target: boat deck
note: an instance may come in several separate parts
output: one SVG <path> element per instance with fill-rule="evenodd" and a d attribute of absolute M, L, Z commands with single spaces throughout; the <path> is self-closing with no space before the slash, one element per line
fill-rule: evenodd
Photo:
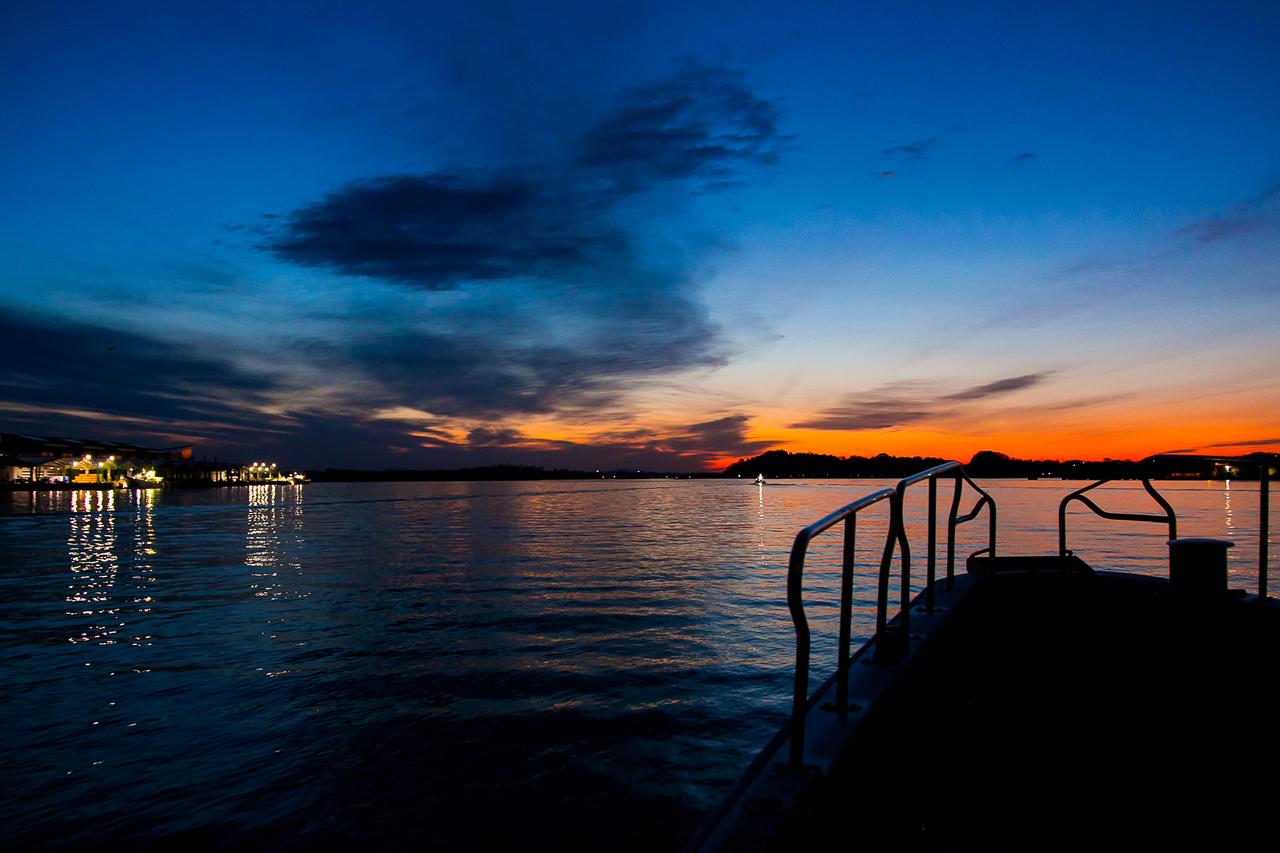
<path fill-rule="evenodd" d="M 997 849 L 1202 843 L 1254 846 L 1273 831 L 1280 714 L 1273 657 L 1280 646 L 1280 607 L 1232 593 L 1206 601 L 1180 598 L 1160 579 L 1094 572 L 1022 571 L 1015 559 L 981 561 L 1004 570 L 977 579 L 933 631 L 887 693 L 874 704 L 828 777 L 770 847 L 812 849 L 832 835 L 862 849 Z"/>

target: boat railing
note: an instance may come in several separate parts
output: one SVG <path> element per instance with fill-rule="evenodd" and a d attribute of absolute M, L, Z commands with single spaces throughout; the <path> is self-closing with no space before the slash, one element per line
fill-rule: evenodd
<path fill-rule="evenodd" d="M 1067 508 L 1073 502 L 1079 502 L 1104 519 L 1166 524 L 1170 541 L 1178 539 L 1176 511 L 1151 483 L 1151 467 L 1160 460 L 1187 460 L 1225 465 L 1250 466 L 1258 464 L 1260 509 L 1259 518 L 1258 597 L 1265 600 L 1268 586 L 1269 486 L 1270 470 L 1273 459 L 1265 456 L 1260 458 L 1191 455 L 1185 454 L 1155 454 L 1114 475 L 1098 480 L 1065 496 L 1059 504 L 1059 556 L 1068 556 L 1073 553 L 1067 546 Z M 1145 490 L 1164 511 L 1160 514 L 1129 513 L 1104 510 L 1086 494 L 1091 491 L 1117 479 L 1131 479 L 1134 473 L 1141 474 L 1139 478 Z"/>
<path fill-rule="evenodd" d="M 808 695 L 811 636 L 803 600 L 803 572 L 810 543 L 821 534 L 843 522 L 844 528 L 841 573 L 835 707 L 840 714 L 847 713 L 852 621 L 852 593 L 856 547 L 856 518 L 861 511 L 888 500 L 890 510 L 877 581 L 876 628 L 876 660 L 890 663 L 899 639 L 905 641 L 909 634 L 911 578 L 910 550 L 904 515 L 906 489 L 920 482 L 928 482 L 928 539 L 926 563 L 926 608 L 933 612 L 936 575 L 937 484 L 939 479 L 953 479 L 955 483 L 947 523 L 947 588 L 954 585 L 955 535 L 958 526 L 976 518 L 984 507 L 989 509 L 988 546 L 973 553 L 996 555 L 996 508 L 992 497 L 971 480 L 958 462 L 948 462 L 899 481 L 895 487 L 878 490 L 833 512 L 798 532 L 791 550 L 787 582 L 787 599 L 796 634 L 796 657 L 790 735 L 789 763 L 796 768 L 803 764 Z M 893 643 L 889 643 L 889 586 L 894 552 L 899 553 L 901 570 L 901 608 Z M 959 513 L 962 493 L 967 482 L 980 496 L 969 513 Z"/>

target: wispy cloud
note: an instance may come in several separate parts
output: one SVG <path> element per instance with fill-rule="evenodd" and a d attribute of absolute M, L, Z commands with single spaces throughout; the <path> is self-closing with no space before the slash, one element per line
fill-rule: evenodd
<path fill-rule="evenodd" d="M 978 400 L 1010 393 L 1039 384 L 1047 378 L 1049 374 L 1041 372 L 1006 378 L 966 389 L 947 395 L 941 399 L 952 401 L 969 401 Z"/>
<path fill-rule="evenodd" d="M 789 140 L 780 133 L 778 107 L 747 89 L 741 74 L 721 68 L 691 68 L 671 79 L 627 90 L 618 109 L 579 137 L 576 166 L 602 170 L 623 187 L 638 191 L 651 181 L 706 180 L 717 184 L 738 179 L 743 168 L 776 166 L 782 146 Z"/>
<path fill-rule="evenodd" d="M 531 437 L 519 429 L 510 427 L 476 427 L 469 431 L 466 438 L 466 444 L 472 448 L 515 447 L 526 449 L 555 450 L 577 446 L 574 442 L 559 440 L 550 440 Z"/>
<path fill-rule="evenodd" d="M 11 418 L 75 432 L 77 422 L 90 421 L 94 433 L 119 435 L 121 426 L 131 434 L 189 435 L 193 431 L 210 437 L 230 430 L 243 434 L 270 428 L 273 420 L 262 413 L 277 385 L 268 377 L 248 371 L 216 355 L 195 352 L 132 330 L 26 313 L 20 315 L 0 306 L 0 400 L 10 404 Z M 28 407 L 26 411 L 12 407 L 17 404 Z"/>
<path fill-rule="evenodd" d="M 412 436 L 422 437 L 418 445 L 430 454 L 446 455 L 451 464 L 474 464 L 471 455 L 481 451 L 486 458 L 515 463 L 560 467 L 599 468 L 632 467 L 648 470 L 671 471 L 710 467 L 724 459 L 753 454 L 777 446 L 778 442 L 752 440 L 748 436 L 751 419 L 749 415 L 736 413 L 681 427 L 654 428 L 647 427 L 611 432 L 606 431 L 578 440 L 551 439 L 540 437 L 518 427 L 499 423 L 471 427 L 464 435 L 450 437 L 413 431 Z"/>
<path fill-rule="evenodd" d="M 672 451 L 688 456 L 704 457 L 754 454 L 775 445 L 776 442 L 750 440 L 747 436 L 750 419 L 747 415 L 735 414 L 708 421 L 692 424 L 683 431 L 657 440 L 655 444 L 663 449 Z"/>
<path fill-rule="evenodd" d="M 1214 443 L 1206 446 L 1213 448 L 1266 446 L 1280 445 L 1280 438 L 1270 438 L 1268 439 L 1254 439 Z"/>
<path fill-rule="evenodd" d="M 869 391 L 847 395 L 841 405 L 821 411 L 814 417 L 790 425 L 796 429 L 856 431 L 891 429 L 957 412 L 958 406 L 1007 395 L 1040 384 L 1052 374 L 1046 373 L 1034 373 L 1001 379 L 948 393 L 935 382 L 919 381 L 889 384 Z"/>
<path fill-rule="evenodd" d="M 1211 216 L 1178 229 L 1176 235 L 1198 245 L 1205 245 L 1215 243 L 1275 226 L 1280 219 L 1280 182 L 1265 188 L 1256 195 L 1234 205 L 1222 213 Z"/>
<path fill-rule="evenodd" d="M 903 164 L 923 162 L 932 158 L 947 137 L 965 131 L 964 125 L 953 125 L 930 136 L 882 148 L 879 153 L 882 160 L 894 161 Z M 880 172 L 880 177 L 889 177 L 896 174 L 895 170 L 886 169 Z"/>
<path fill-rule="evenodd" d="M 1016 167 L 1021 167 L 1029 164 L 1038 158 L 1034 152 L 1024 152 L 1019 153 L 1012 158 L 1010 162 Z"/>
<path fill-rule="evenodd" d="M 882 158 L 906 161 L 923 161 L 928 159 L 934 150 L 942 140 L 938 135 L 928 138 L 881 149 L 880 154 Z"/>

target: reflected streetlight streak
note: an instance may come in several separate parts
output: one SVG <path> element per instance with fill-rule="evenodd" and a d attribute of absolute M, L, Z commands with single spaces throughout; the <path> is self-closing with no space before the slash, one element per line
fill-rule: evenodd
<path fill-rule="evenodd" d="M 107 624 L 118 617 L 118 608 L 107 606 L 111 599 L 111 590 L 115 587 L 119 569 L 116 555 L 115 506 L 114 491 L 72 491 L 71 496 L 70 530 L 67 542 L 71 580 L 65 602 L 72 608 L 65 611 L 68 617 L 86 617 L 91 621 L 78 634 L 74 633 L 66 639 L 73 643 L 95 642 L 100 645 L 113 645 L 121 623 Z"/>
<path fill-rule="evenodd" d="M 247 521 L 245 565 L 252 569 L 250 589 L 256 597 L 276 599 L 288 596 L 281 578 L 283 569 L 294 575 L 301 573 L 302 565 L 299 559 L 289 559 L 288 551 L 300 543 L 302 530 L 302 491 L 299 486 L 249 485 L 249 505 Z M 281 503 L 277 498 L 285 488 L 291 491 L 292 503 Z"/>

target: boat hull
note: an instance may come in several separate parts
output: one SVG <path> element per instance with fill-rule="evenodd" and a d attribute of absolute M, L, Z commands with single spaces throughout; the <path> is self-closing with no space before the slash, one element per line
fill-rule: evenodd
<path fill-rule="evenodd" d="M 1164 579 L 1089 570 L 1052 570 L 1070 557 L 981 560 L 951 593 L 938 590 L 939 612 L 924 614 L 924 596 L 915 599 L 908 645 L 898 663 L 876 665 L 874 641 L 860 650 L 850 671 L 850 711 L 833 708 L 834 678 L 818 691 L 809 709 L 804 767 L 788 767 L 786 731 L 781 732 L 691 846 L 700 849 L 800 849 L 852 833 L 865 848 L 1009 848 L 1170 845 L 1194 841 L 1218 847 L 1249 844 L 1253 827 L 1231 815 L 1267 815 L 1271 788 L 1248 780 L 1275 767 L 1280 747 L 1267 734 L 1280 711 L 1270 660 L 1280 645 L 1280 605 L 1238 592 L 1198 598 L 1177 595 Z"/>

